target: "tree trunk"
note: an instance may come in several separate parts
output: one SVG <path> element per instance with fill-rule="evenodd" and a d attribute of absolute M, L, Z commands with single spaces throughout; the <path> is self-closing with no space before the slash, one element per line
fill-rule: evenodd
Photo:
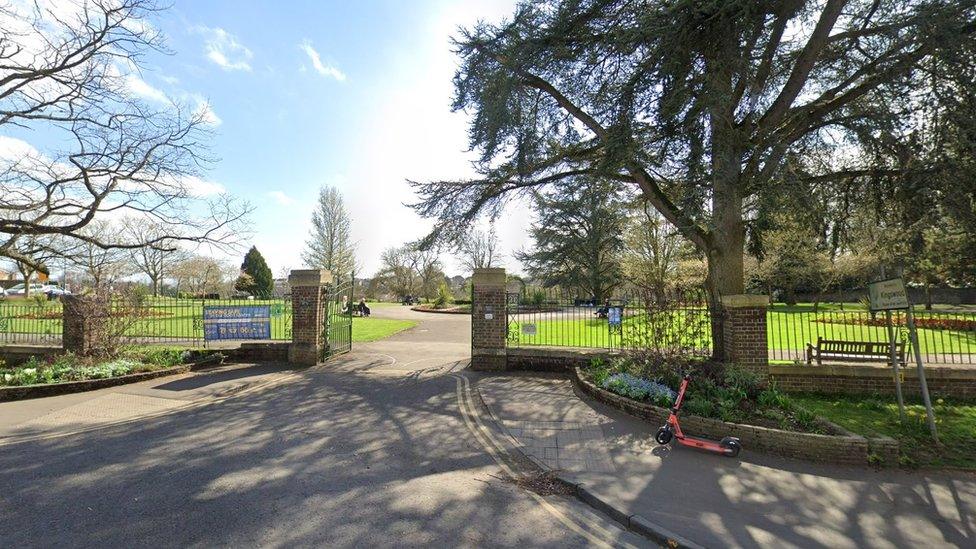
<path fill-rule="evenodd" d="M 728 119 L 712 115 L 713 142 L 712 155 L 713 185 L 711 237 L 709 241 L 710 247 L 707 251 L 709 288 L 712 298 L 712 320 L 713 358 L 721 361 L 724 357 L 723 316 L 721 312 L 721 297 L 744 293 L 744 257 L 745 227 L 742 211 L 743 201 L 740 188 L 740 172 L 741 166 L 739 146 L 734 130 L 728 125 Z"/>
<path fill-rule="evenodd" d="M 791 307 L 796 305 L 797 303 L 795 288 L 791 285 L 787 285 L 784 292 L 784 299 L 786 304 Z"/>

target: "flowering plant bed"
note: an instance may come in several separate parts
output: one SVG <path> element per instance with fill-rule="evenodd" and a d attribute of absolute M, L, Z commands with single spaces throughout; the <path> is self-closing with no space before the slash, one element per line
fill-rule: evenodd
<path fill-rule="evenodd" d="M 941 316 L 936 317 L 916 316 L 915 323 L 918 328 L 938 330 L 968 331 L 976 332 L 976 320 L 969 318 L 964 318 Z M 887 327 L 886 319 L 883 315 L 879 315 L 874 318 L 859 316 L 826 316 L 817 318 L 815 322 L 827 324 L 839 324 L 881 327 Z M 907 326 L 907 318 L 902 315 L 897 315 L 892 318 L 892 324 L 897 327 Z"/>
<path fill-rule="evenodd" d="M 732 422 L 689 414 L 682 414 L 682 430 L 691 435 L 717 439 L 726 436 L 738 437 L 747 451 L 763 451 L 789 457 L 837 463 L 858 464 L 893 465 L 897 463 L 899 452 L 899 442 L 888 437 L 869 438 L 851 433 L 824 420 L 817 420 L 826 434 L 815 432 L 797 432 L 747 423 Z M 668 409 L 648 402 L 635 400 L 602 388 L 593 383 L 591 373 L 575 367 L 572 371 L 574 383 L 578 390 L 599 401 L 634 416 L 648 421 L 655 428 L 665 422 L 669 413 Z"/>
<path fill-rule="evenodd" d="M 27 363 L 15 368 L 5 368 L 0 360 L 0 402 L 82 392 L 188 372 L 197 368 L 220 363 L 224 357 L 221 353 L 161 348 L 148 348 L 136 351 L 129 351 L 118 357 L 110 359 L 81 358 L 71 354 L 53 356 L 42 360 L 32 357 Z"/>
<path fill-rule="evenodd" d="M 756 375 L 748 371 L 702 362 L 694 374 L 683 404 L 683 413 L 707 418 L 791 431 L 823 434 L 832 432 L 832 428 L 813 414 L 801 407 L 795 405 L 788 395 L 777 390 L 775 386 L 764 386 Z M 621 357 L 610 360 L 594 359 L 584 373 L 596 386 L 637 401 L 650 403 L 667 409 L 673 404 L 676 390 L 682 378 L 680 371 L 658 367 L 653 367 L 629 357 Z"/>
<path fill-rule="evenodd" d="M 31 357 L 26 363 L 14 368 L 5 368 L 0 360 L 0 387 L 8 387 L 58 383 L 104 379 L 139 373 L 158 371 L 189 363 L 195 358 L 196 354 L 188 350 L 161 348 L 151 348 L 137 351 L 129 351 L 116 358 L 104 359 L 77 356 L 71 353 L 50 356 L 45 358 Z"/>

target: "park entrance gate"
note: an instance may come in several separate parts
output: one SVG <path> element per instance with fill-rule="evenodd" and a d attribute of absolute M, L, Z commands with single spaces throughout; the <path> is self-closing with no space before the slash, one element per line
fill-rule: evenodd
<path fill-rule="evenodd" d="M 328 294 L 324 305 L 326 309 L 324 317 L 325 347 L 325 359 L 351 351 L 352 339 L 352 316 L 355 309 L 355 302 L 353 294 L 354 286 L 354 279 L 352 275 L 348 278 L 336 280 L 328 287 Z"/>

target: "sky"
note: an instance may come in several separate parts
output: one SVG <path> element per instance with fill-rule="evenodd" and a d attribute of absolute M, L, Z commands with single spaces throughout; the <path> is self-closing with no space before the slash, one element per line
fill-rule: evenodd
<path fill-rule="evenodd" d="M 467 145 L 467 114 L 450 112 L 457 59 L 449 42 L 459 28 L 483 19 L 496 22 L 514 12 L 514 0 L 327 1 L 249 2 L 178 0 L 153 22 L 165 34 L 171 54 L 147 56 L 138 88 L 148 101 L 165 96 L 209 106 L 208 116 L 215 127 L 211 153 L 219 159 L 202 179 L 248 201 L 256 208 L 250 220 L 256 245 L 277 275 L 290 268 L 302 268 L 301 251 L 309 233 L 312 210 L 320 185 L 333 185 L 341 191 L 351 214 L 359 267 L 366 277 L 378 270 L 381 250 L 423 236 L 431 224 L 403 205 L 414 200 L 406 181 L 473 176 Z M 528 210 L 516 205 L 498 228 L 509 267 L 517 267 L 509 252 L 525 246 Z M 447 253 L 443 257 L 448 275 L 461 274 L 455 260 Z"/>

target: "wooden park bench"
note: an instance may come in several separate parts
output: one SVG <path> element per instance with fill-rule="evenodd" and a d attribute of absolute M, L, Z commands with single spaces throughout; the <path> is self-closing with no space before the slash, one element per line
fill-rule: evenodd
<path fill-rule="evenodd" d="M 811 364 L 815 359 L 817 364 L 821 365 L 823 361 L 854 362 L 880 362 L 890 364 L 890 353 L 889 342 L 876 342 L 833 340 L 818 337 L 816 346 L 808 343 L 806 352 L 807 364 Z M 904 366 L 906 362 L 905 357 L 905 344 L 897 341 L 895 345 L 899 364 Z"/>

